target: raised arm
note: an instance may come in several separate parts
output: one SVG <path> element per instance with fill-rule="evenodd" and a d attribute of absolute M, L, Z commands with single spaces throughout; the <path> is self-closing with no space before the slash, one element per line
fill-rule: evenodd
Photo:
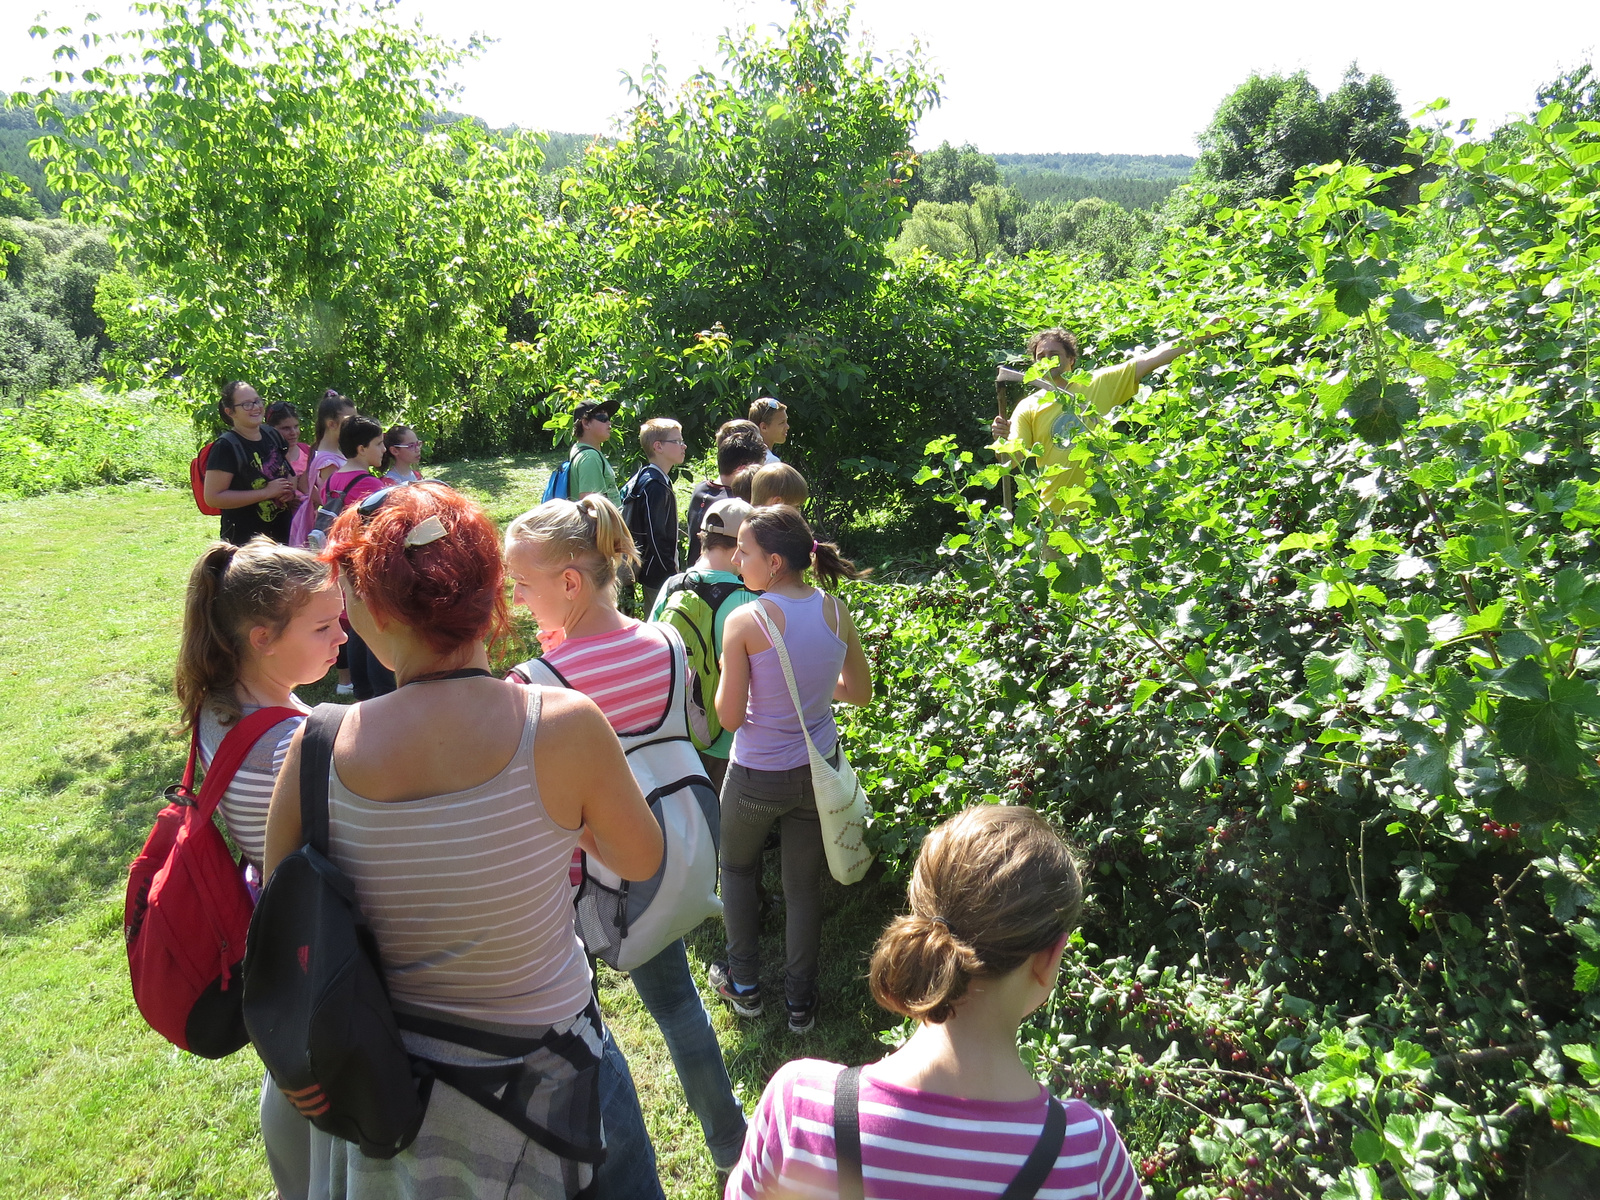
<path fill-rule="evenodd" d="M 1141 380 L 1151 372 L 1168 364 L 1177 358 L 1193 350 L 1194 346 L 1189 341 L 1180 339 L 1161 344 L 1148 354 L 1134 359 L 1134 366 L 1136 377 Z"/>

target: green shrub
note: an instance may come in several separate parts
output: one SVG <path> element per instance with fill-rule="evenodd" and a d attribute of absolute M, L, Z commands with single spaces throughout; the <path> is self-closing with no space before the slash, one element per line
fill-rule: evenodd
<path fill-rule="evenodd" d="M 845 724 L 852 758 L 878 808 L 871 836 L 890 864 L 906 865 L 928 826 L 976 799 L 1032 803 L 1053 815 L 1082 848 L 1095 893 L 1080 947 L 1027 1043 L 1058 1085 L 1113 1107 L 1155 1195 L 1163 1200 L 1313 1195 L 1467 1197 L 1505 1194 L 1550 1137 L 1600 1138 L 1600 844 L 1600 482 L 1600 397 L 1591 367 L 1600 166 L 1583 130 L 1549 107 L 1504 148 L 1416 136 L 1410 149 L 1438 173 L 1414 209 L 1387 208 L 1394 176 L 1359 166 L 1316 168 L 1289 198 L 1216 213 L 1220 229 L 1176 234 L 1155 271 L 1111 286 L 1054 259 L 1011 262 L 968 277 L 967 300 L 1036 321 L 1071 311 L 1095 363 L 1220 314 L 1227 332 L 1077 443 L 1089 475 L 1075 515 L 1055 520 L 1036 503 L 1036 475 L 1015 474 L 1015 516 L 992 503 L 1007 473 L 943 438 L 921 476 L 965 524 L 940 550 L 943 567 L 918 586 L 854 586 L 849 594 L 881 694 Z"/>
<path fill-rule="evenodd" d="M 169 403 L 152 390 L 114 395 L 89 387 L 47 393 L 22 405 L 0 406 L 0 498 L 11 498 L 93 485 L 152 479 L 174 486 L 188 487 L 188 464 L 197 449 L 187 411 Z"/>

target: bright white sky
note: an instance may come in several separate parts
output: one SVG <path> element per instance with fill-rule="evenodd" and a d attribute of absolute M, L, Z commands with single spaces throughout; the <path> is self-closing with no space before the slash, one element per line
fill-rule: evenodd
<path fill-rule="evenodd" d="M 970 141 L 987 152 L 1195 153 L 1194 138 L 1222 98 L 1251 72 L 1307 70 L 1319 88 L 1332 89 L 1350 61 L 1394 80 L 1407 114 L 1439 95 L 1451 98 L 1450 118 L 1474 116 L 1490 127 L 1508 113 L 1528 110 L 1537 85 L 1592 56 L 1600 40 L 1600 1 L 1540 0 L 1526 10 L 1474 0 L 1344 0 L 1335 6 L 1260 0 L 1075 4 L 1061 0 L 1009 0 L 932 4 L 922 0 L 858 0 L 854 25 L 886 50 L 922 41 L 945 80 L 943 103 L 924 118 L 915 141 L 921 146 Z M 478 31 L 498 41 L 461 71 L 459 108 L 492 123 L 575 132 L 605 132 L 627 103 L 620 72 L 636 73 L 655 47 L 675 81 L 702 64 L 716 65 L 716 36 L 728 25 L 784 22 L 790 7 L 775 0 L 400 0 L 401 19 L 420 14 L 428 30 L 456 40 Z M 25 36 L 39 0 L 0 0 L 0 89 L 49 70 L 49 47 Z M 90 6 L 106 15 L 101 28 L 116 26 L 121 5 L 65 0 L 48 8 L 49 24 L 69 23 Z"/>

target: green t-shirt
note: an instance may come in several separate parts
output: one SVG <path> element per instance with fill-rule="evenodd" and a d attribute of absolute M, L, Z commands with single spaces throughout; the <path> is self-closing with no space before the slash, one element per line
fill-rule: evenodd
<path fill-rule="evenodd" d="M 575 443 L 569 455 L 571 462 L 568 484 L 568 496 L 575 501 L 587 494 L 598 493 L 605 495 L 620 511 L 621 497 L 614 470 L 606 456 L 595 447 L 585 443 Z"/>
<path fill-rule="evenodd" d="M 696 569 L 669 578 L 661 588 L 649 615 L 649 621 L 659 621 L 667 599 L 685 576 L 692 576 L 696 581 L 710 584 L 742 582 L 739 575 L 721 570 Z M 725 622 L 732 612 L 746 603 L 758 599 L 757 593 L 742 588 L 731 593 L 715 613 L 713 634 L 714 650 L 721 660 Z M 704 753 L 719 758 L 729 758 L 734 732 L 725 729 Z"/>

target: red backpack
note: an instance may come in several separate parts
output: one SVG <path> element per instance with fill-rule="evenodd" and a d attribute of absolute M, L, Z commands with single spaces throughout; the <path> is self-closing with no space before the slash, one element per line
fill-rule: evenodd
<path fill-rule="evenodd" d="M 141 853 L 130 866 L 125 905 L 125 936 L 133 995 L 140 1011 L 152 1028 L 180 1048 L 206 1058 L 221 1058 L 241 1048 L 248 1039 L 243 1022 L 240 968 L 254 904 L 243 877 L 242 863 L 236 863 L 212 817 L 220 799 L 257 740 L 272 726 L 301 713 L 287 707 L 267 707 L 242 718 L 227 734 L 206 773 L 198 798 L 192 790 L 199 745 L 196 729 L 181 784 L 166 791 L 167 806 L 161 810 Z"/>
<path fill-rule="evenodd" d="M 210 454 L 216 442 L 212 441 L 203 446 L 191 461 L 190 468 L 191 488 L 196 505 L 202 514 L 208 516 L 221 516 L 221 510 L 209 505 L 204 499 L 204 481 Z"/>

